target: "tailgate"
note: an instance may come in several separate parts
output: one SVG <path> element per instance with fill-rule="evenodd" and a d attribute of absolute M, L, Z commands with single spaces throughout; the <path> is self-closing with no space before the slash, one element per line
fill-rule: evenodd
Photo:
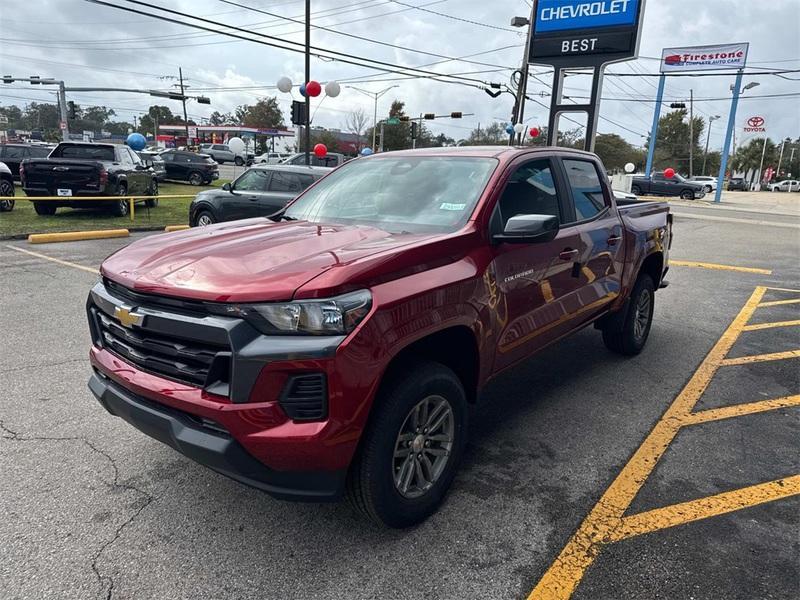
<path fill-rule="evenodd" d="M 101 164 L 93 161 L 86 161 L 59 159 L 41 159 L 43 160 L 24 161 L 26 187 L 33 188 L 47 188 L 54 196 L 58 189 L 70 189 L 74 191 L 89 188 L 96 190 L 99 188 Z"/>

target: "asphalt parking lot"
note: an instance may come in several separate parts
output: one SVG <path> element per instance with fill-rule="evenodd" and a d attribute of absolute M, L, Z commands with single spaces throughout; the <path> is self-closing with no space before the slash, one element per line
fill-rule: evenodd
<path fill-rule="evenodd" d="M 3 598 L 442 598 L 715 599 L 796 598 L 800 582 L 800 230 L 796 219 L 749 212 L 713 216 L 698 208 L 677 210 L 669 288 L 658 292 L 656 315 L 648 348 L 633 360 L 606 352 L 598 333 L 590 328 L 548 350 L 495 381 L 482 396 L 464 463 L 442 511 L 422 525 L 407 531 L 382 530 L 360 519 L 346 504 L 325 505 L 281 503 L 199 466 L 106 413 L 87 390 L 89 339 L 83 305 L 101 259 L 130 239 L 30 246 L 22 242 L 0 242 L 0 331 L 2 342 L 0 422 L 0 586 Z"/>

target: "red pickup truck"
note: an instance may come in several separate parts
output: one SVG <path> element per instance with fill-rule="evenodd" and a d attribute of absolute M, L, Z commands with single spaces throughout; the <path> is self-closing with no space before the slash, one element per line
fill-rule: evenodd
<path fill-rule="evenodd" d="M 497 374 L 565 336 L 594 323 L 610 350 L 632 356 L 643 349 L 650 330 L 656 289 L 665 285 L 672 222 L 667 204 L 635 201 L 618 207 L 598 157 L 574 150 L 491 147 L 432 149 L 387 153 L 351 161 L 327 175 L 276 215 L 148 237 L 135 242 L 106 259 L 87 303 L 92 340 L 90 389 L 108 411 L 200 463 L 279 498 L 319 501 L 347 496 L 368 517 L 392 527 L 410 526 L 433 513 L 446 495 L 466 443 L 469 413 L 485 384 Z"/>

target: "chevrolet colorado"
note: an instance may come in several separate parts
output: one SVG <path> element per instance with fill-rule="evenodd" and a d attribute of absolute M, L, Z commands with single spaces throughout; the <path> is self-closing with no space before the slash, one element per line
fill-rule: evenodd
<path fill-rule="evenodd" d="M 469 413 L 483 386 L 495 375 L 567 335 L 594 323 L 610 350 L 629 356 L 641 352 L 651 329 L 655 290 L 665 286 L 672 220 L 665 202 L 616 201 L 598 157 L 576 150 L 490 147 L 431 149 L 386 153 L 350 161 L 315 183 L 278 214 L 140 239 L 106 259 L 86 304 L 92 340 L 90 389 L 106 410 L 205 466 L 283 499 L 323 501 L 346 495 L 366 516 L 391 527 L 411 526 L 433 513 L 445 497 L 466 443 Z"/>

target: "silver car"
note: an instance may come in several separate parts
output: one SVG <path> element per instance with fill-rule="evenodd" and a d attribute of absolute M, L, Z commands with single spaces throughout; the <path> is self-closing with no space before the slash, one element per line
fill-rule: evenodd
<path fill-rule="evenodd" d="M 227 144 L 200 144 L 200 153 L 206 154 L 212 157 L 217 163 L 222 164 L 226 162 L 233 162 L 238 166 L 244 165 L 247 160 L 247 156 L 245 152 L 237 155 L 231 150 Z"/>

